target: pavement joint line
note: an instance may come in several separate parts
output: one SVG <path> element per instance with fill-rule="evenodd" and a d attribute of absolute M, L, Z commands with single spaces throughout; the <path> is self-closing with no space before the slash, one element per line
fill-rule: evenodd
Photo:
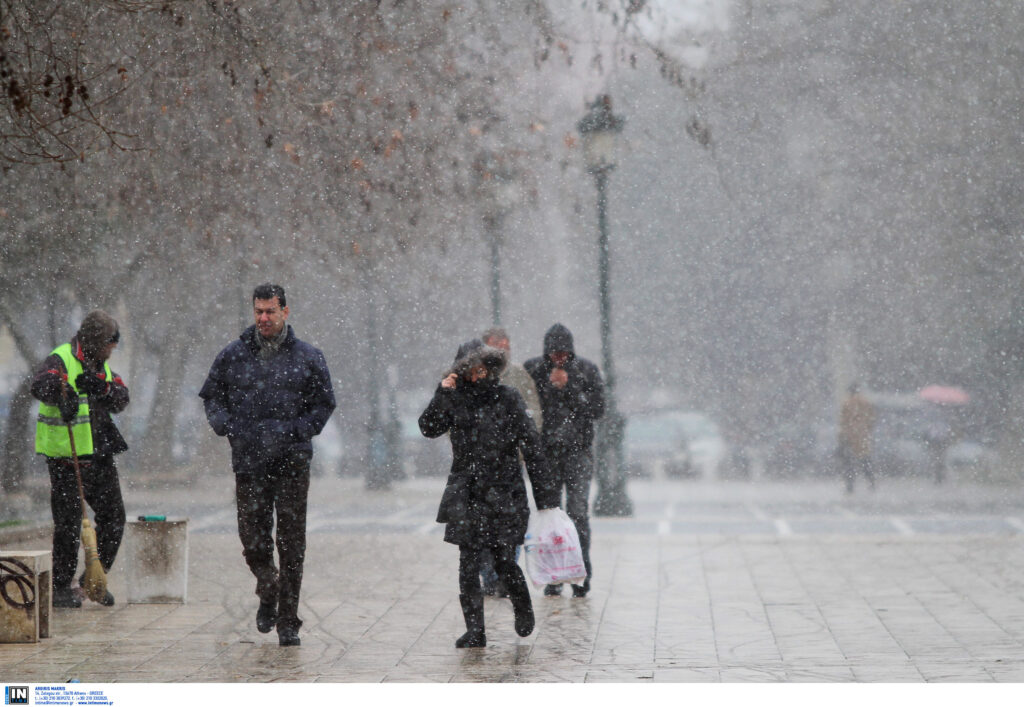
<path fill-rule="evenodd" d="M 782 518 L 776 518 L 773 522 L 777 532 L 781 536 L 790 536 L 794 535 L 792 528 L 786 519 Z"/>
<path fill-rule="evenodd" d="M 889 522 L 893 525 L 900 534 L 907 536 L 911 536 L 915 534 L 915 532 L 910 526 L 910 525 L 900 518 L 895 516 L 888 518 Z"/>

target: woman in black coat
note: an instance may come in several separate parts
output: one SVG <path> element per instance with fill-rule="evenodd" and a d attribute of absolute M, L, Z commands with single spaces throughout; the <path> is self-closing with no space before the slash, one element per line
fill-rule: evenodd
<path fill-rule="evenodd" d="M 460 345 L 455 364 L 439 385 L 431 401 L 418 420 L 422 435 L 433 439 L 449 432 L 453 453 L 453 462 L 436 520 L 446 524 L 444 540 L 460 547 L 459 579 L 460 601 L 468 631 L 456 641 L 456 647 L 485 647 L 483 596 L 479 579 L 481 552 L 488 548 L 493 555 L 495 569 L 505 583 L 514 609 L 516 633 L 528 637 L 535 623 L 527 581 L 515 560 L 515 548 L 523 542 L 529 518 L 529 507 L 519 459 L 520 450 L 526 465 L 538 509 L 555 508 L 560 504 L 551 482 L 537 431 L 518 392 L 497 382 L 506 361 L 506 353 L 475 340 Z"/>

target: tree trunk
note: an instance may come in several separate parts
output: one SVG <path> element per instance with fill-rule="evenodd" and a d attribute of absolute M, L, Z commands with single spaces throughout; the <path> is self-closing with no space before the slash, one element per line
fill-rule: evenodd
<path fill-rule="evenodd" d="M 180 404 L 181 384 L 185 369 L 186 341 L 180 337 L 170 337 L 170 342 L 162 349 L 158 365 L 158 374 L 152 407 L 148 418 L 139 456 L 142 466 L 140 470 L 149 473 L 166 473 L 173 470 L 173 443 L 176 427 L 177 414 Z"/>
<path fill-rule="evenodd" d="M 3 443 L 3 456 L 0 462 L 0 485 L 5 493 L 14 493 L 22 490 L 32 447 L 32 440 L 27 431 L 33 400 L 30 393 L 31 377 L 27 375 L 18 386 L 9 404 Z"/>

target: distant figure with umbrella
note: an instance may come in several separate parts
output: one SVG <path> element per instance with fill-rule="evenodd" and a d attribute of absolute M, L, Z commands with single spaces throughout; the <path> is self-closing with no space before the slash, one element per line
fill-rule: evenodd
<path fill-rule="evenodd" d="M 841 405 L 838 435 L 838 455 L 847 493 L 853 493 L 855 476 L 859 473 L 864 475 L 871 489 L 874 489 L 875 483 L 870 461 L 871 451 L 871 441 L 875 419 L 874 407 L 860 391 L 858 385 L 854 383 L 847 388 L 848 395 Z"/>
<path fill-rule="evenodd" d="M 928 455 L 929 465 L 936 484 L 942 484 L 945 475 L 946 453 L 955 440 L 956 433 L 949 417 L 948 407 L 964 405 L 969 402 L 969 394 L 962 389 L 954 386 L 929 385 L 921 389 L 918 394 L 919 398 L 931 404 L 926 412 L 922 432 L 922 436 Z"/>

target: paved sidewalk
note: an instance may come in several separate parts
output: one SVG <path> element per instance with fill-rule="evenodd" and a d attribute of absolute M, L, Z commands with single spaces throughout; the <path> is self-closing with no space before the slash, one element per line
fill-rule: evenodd
<path fill-rule="evenodd" d="M 415 480 L 386 493 L 364 491 L 359 480 L 316 479 L 311 504 L 336 509 L 338 517 L 374 514 L 407 517 L 424 532 L 348 532 L 325 526 L 310 534 L 303 590 L 301 648 L 279 648 L 275 634 L 258 634 L 253 623 L 257 602 L 236 535 L 210 523 L 190 536 L 189 601 L 187 605 L 87 605 L 78 610 L 55 610 L 52 637 L 38 644 L 0 645 L 0 673 L 8 680 L 49 683 L 78 679 L 82 682 L 554 682 L 1024 682 L 1024 537 L 1016 534 L 906 535 L 664 534 L 648 519 L 601 520 L 594 538 L 594 590 L 586 599 L 548 598 L 533 590 L 538 629 L 527 639 L 516 637 L 508 600 L 486 600 L 487 648 L 456 650 L 452 643 L 464 631 L 457 595 L 457 548 L 444 543 L 430 524 L 443 479 Z M 203 479 L 195 488 L 136 489 L 129 493 L 129 512 L 171 507 L 187 498 L 207 504 L 210 519 L 231 510 L 230 484 L 221 476 Z M 633 484 L 630 491 L 639 508 L 669 492 L 684 500 L 693 487 Z M 115 596 L 125 597 L 124 568 L 116 566 L 109 579 Z M 48 541 L 23 537 L 3 547 L 48 548 Z"/>

